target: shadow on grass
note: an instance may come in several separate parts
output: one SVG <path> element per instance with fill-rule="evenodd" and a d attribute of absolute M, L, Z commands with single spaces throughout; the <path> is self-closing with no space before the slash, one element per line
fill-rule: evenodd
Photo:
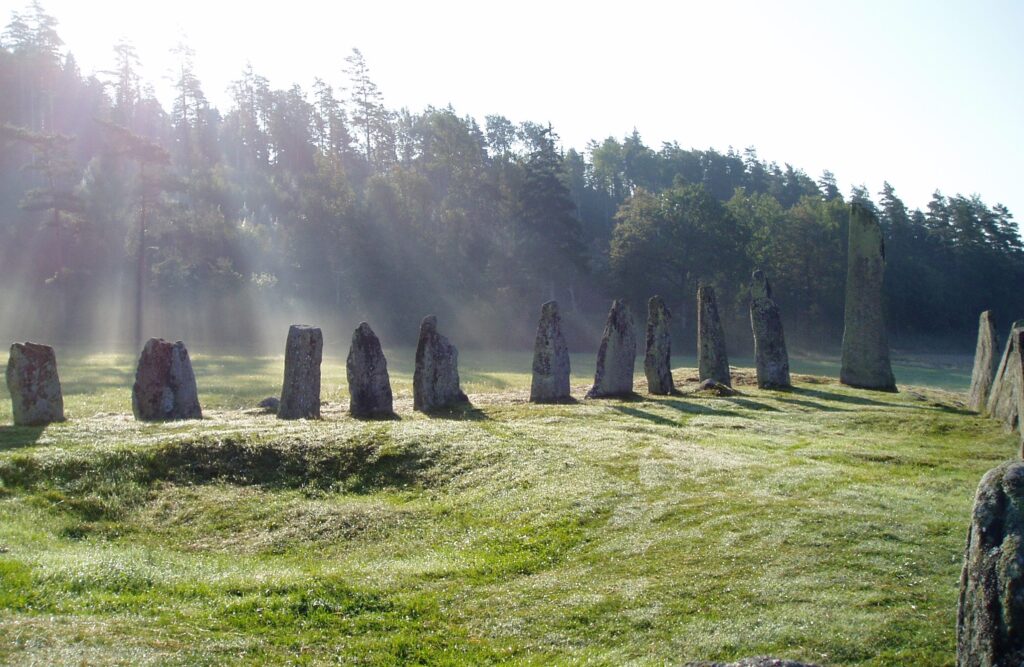
<path fill-rule="evenodd" d="M 831 412 L 850 412 L 855 410 L 831 406 L 822 403 L 818 403 L 810 401 L 790 398 L 774 397 L 780 402 L 794 405 L 811 409 L 818 411 Z"/>
<path fill-rule="evenodd" d="M 654 423 L 660 425 L 679 427 L 680 423 L 671 419 L 657 415 L 653 413 L 631 407 L 623 406 L 612 406 L 614 410 L 628 416 L 646 420 Z"/>
<path fill-rule="evenodd" d="M 723 397 L 723 400 L 730 402 L 740 407 L 752 410 L 774 411 L 778 413 L 778 409 L 767 404 L 743 398 L 727 397 Z"/>
<path fill-rule="evenodd" d="M 487 421 L 491 419 L 484 411 L 467 402 L 451 406 L 437 408 L 423 413 L 428 417 L 434 419 L 448 419 L 460 421 Z"/>
<path fill-rule="evenodd" d="M 735 417 L 740 415 L 733 411 L 716 409 L 706 406 L 700 404 L 687 402 L 676 399 L 661 399 L 654 402 L 679 411 L 697 415 L 707 415 Z"/>
<path fill-rule="evenodd" d="M 0 451 L 32 446 L 38 441 L 47 426 L 22 426 L 2 425 L 0 428 Z"/>
<path fill-rule="evenodd" d="M 830 401 L 859 405 L 885 407 L 891 408 L 899 406 L 887 402 L 879 401 L 859 396 L 854 396 L 801 387 L 794 387 L 788 391 L 793 394 Z"/>

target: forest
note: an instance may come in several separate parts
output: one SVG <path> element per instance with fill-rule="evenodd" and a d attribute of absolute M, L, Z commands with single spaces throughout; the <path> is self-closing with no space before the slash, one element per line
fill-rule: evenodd
<path fill-rule="evenodd" d="M 153 334 L 242 346 L 282 343 L 285 323 L 300 317 L 352 326 L 365 319 L 394 344 L 412 344 L 420 318 L 434 312 L 460 344 L 496 348 L 529 347 L 541 303 L 553 297 L 561 302 L 572 344 L 593 346 L 611 298 L 627 297 L 639 319 L 650 294 L 662 294 L 674 312 L 679 344 L 694 341 L 697 282 L 715 285 L 730 337 L 739 352 L 750 347 L 747 286 L 754 267 L 768 273 L 792 343 L 805 350 L 836 350 L 842 331 L 848 203 L 858 201 L 876 211 L 886 236 L 886 305 L 891 342 L 897 348 L 971 349 L 979 311 L 994 308 L 1001 326 L 1024 312 L 1024 246 L 1011 211 L 973 195 L 935 193 L 924 210 L 909 209 L 888 182 L 878 194 L 859 186 L 844 194 L 828 170 L 815 179 L 796 166 L 763 161 L 754 149 L 685 149 L 677 142 L 648 147 L 638 132 L 592 140 L 583 151 L 563 147 L 551 124 L 489 115 L 481 122 L 452 108 L 388 109 L 358 48 L 340 63 L 327 63 L 312 89 L 275 89 L 249 66 L 238 73 L 227 110 L 212 107 L 194 70 L 195 53 L 179 47 L 173 106 L 165 109 L 139 74 L 140 62 L 131 42 L 112 45 L 110 71 L 85 76 L 61 41 L 57 20 L 37 3 L 10 16 L 0 44 L 0 333 L 85 345 L 133 345 Z"/>

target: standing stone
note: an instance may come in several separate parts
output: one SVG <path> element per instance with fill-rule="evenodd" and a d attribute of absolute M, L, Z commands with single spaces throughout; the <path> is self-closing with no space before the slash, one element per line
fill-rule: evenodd
<path fill-rule="evenodd" d="M 537 403 L 552 403 L 570 400 L 570 360 L 568 350 L 561 329 L 561 322 L 557 301 L 549 301 L 543 305 L 536 335 L 532 371 L 532 379 L 530 401 Z"/>
<path fill-rule="evenodd" d="M 350 397 L 350 414 L 355 417 L 367 418 L 390 417 L 394 415 L 393 406 L 393 396 L 386 361 L 379 340 L 368 324 L 363 321 L 354 332 L 347 360 L 347 375 Z"/>
<path fill-rule="evenodd" d="M 987 310 L 981 313 L 979 320 L 979 329 L 970 388 L 968 395 L 968 408 L 981 413 L 986 409 L 988 401 L 999 364 L 999 360 L 996 355 L 998 347 L 997 335 L 994 321 L 991 311 Z"/>
<path fill-rule="evenodd" d="M 414 409 L 425 412 L 468 402 L 468 396 L 461 390 L 457 365 L 458 359 L 458 350 L 445 337 L 438 333 L 436 316 L 428 315 L 421 323 L 416 353 L 413 383 L 414 395 Z"/>
<path fill-rule="evenodd" d="M 62 392 L 53 348 L 42 344 L 27 342 L 23 344 L 16 343 L 11 346 L 9 359 L 6 371 L 6 382 L 12 403 L 13 423 L 18 426 L 40 426 L 55 422 L 64 421 Z"/>
<path fill-rule="evenodd" d="M 957 667 L 1018 667 L 1024 664 L 1024 462 L 1015 461 L 1003 464 L 985 474 L 978 487 L 967 543 L 960 585 L 960 593 L 957 617 Z"/>
<path fill-rule="evenodd" d="M 594 384 L 585 396 L 589 398 L 619 397 L 631 395 L 633 391 L 633 381 L 636 347 L 633 317 L 625 303 L 620 300 L 615 300 L 609 313 L 598 353 Z"/>
<path fill-rule="evenodd" d="M 848 266 L 845 303 L 845 324 L 842 342 L 842 360 L 840 380 L 843 384 L 860 388 L 885 391 L 897 391 L 890 361 L 887 334 L 882 305 L 882 291 L 885 262 L 884 243 L 880 226 L 874 215 L 860 204 L 852 203 L 850 209 L 848 247 Z"/>
<path fill-rule="evenodd" d="M 1014 323 L 993 382 L 987 405 L 986 414 L 1000 420 L 1011 430 L 1019 427 L 1020 404 L 1024 396 L 1024 371 L 1022 367 L 1024 360 L 1021 353 L 1024 342 L 1024 321 L 1019 321 Z"/>
<path fill-rule="evenodd" d="M 187 350 L 181 341 L 171 343 L 163 339 L 151 338 L 146 343 L 140 357 L 132 393 L 132 405 L 135 418 L 140 421 L 158 421 L 202 418 L 195 377 Z"/>
<path fill-rule="evenodd" d="M 726 351 L 724 331 L 717 308 L 716 296 L 712 286 L 701 284 L 698 288 L 698 373 L 700 382 L 709 379 L 731 388 L 730 370 Z"/>
<path fill-rule="evenodd" d="M 646 330 L 646 349 L 644 366 L 649 392 L 656 395 L 671 395 L 676 391 L 671 373 L 671 343 L 670 328 L 671 314 L 660 296 L 652 296 L 648 302 L 648 314 Z"/>
<path fill-rule="evenodd" d="M 280 419 L 320 419 L 321 366 L 323 347 L 323 338 L 320 328 L 303 325 L 292 325 L 289 329 L 286 345 L 284 375 L 281 397 L 277 415 Z"/>
<path fill-rule="evenodd" d="M 764 389 L 789 388 L 791 384 L 788 356 L 779 308 L 773 300 L 770 285 L 763 271 L 755 270 L 752 275 L 750 317 L 754 341 L 756 373 L 758 387 Z"/>

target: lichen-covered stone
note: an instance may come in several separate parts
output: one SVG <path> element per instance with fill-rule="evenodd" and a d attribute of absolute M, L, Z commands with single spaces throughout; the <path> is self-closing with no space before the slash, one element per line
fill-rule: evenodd
<path fill-rule="evenodd" d="M 281 396 L 277 416 L 282 419 L 320 419 L 321 368 L 323 349 L 323 338 L 320 328 L 306 325 L 292 325 L 289 329 L 286 345 L 284 371 Z"/>
<path fill-rule="evenodd" d="M 698 376 L 701 381 L 709 379 L 731 387 L 731 377 L 725 342 L 725 334 L 718 312 L 715 291 L 710 285 L 701 284 L 698 288 Z"/>
<path fill-rule="evenodd" d="M 1024 322 L 1016 322 L 1011 330 L 993 382 L 987 406 L 986 413 L 990 416 L 1001 421 L 1009 430 L 1019 428 L 1020 403 L 1024 397 L 1024 377 L 1022 349 L 1024 345 Z"/>
<path fill-rule="evenodd" d="M 52 347 L 35 343 L 14 343 L 10 349 L 9 361 L 6 370 L 6 383 L 12 402 L 12 414 L 14 424 L 20 426 L 40 426 L 55 422 L 64 421 L 62 390 L 58 374 L 55 353 Z"/>
<path fill-rule="evenodd" d="M 347 375 L 350 397 L 350 414 L 355 417 L 367 418 L 393 417 L 393 396 L 385 357 L 378 338 L 367 323 L 362 322 L 354 332 L 347 360 Z"/>
<path fill-rule="evenodd" d="M 671 340 L 670 331 L 671 313 L 660 296 L 652 296 L 648 302 L 648 313 L 646 329 L 646 347 L 644 367 L 649 393 L 657 395 L 671 395 L 676 391 L 671 373 Z"/>
<path fill-rule="evenodd" d="M 187 350 L 183 342 L 178 341 L 173 344 L 163 339 L 151 338 L 146 343 L 140 357 L 132 393 L 133 412 L 136 419 L 142 421 L 158 421 L 202 418 L 195 377 Z"/>
<path fill-rule="evenodd" d="M 530 398 L 531 403 L 552 403 L 570 400 L 570 360 L 568 350 L 561 329 L 561 320 L 557 302 L 551 301 L 543 304 L 535 341 Z"/>
<path fill-rule="evenodd" d="M 846 288 L 844 327 L 840 381 L 850 386 L 881 391 L 897 391 L 891 367 L 887 334 L 883 312 L 882 291 L 885 263 L 884 244 L 881 227 L 871 211 L 859 204 L 853 203 L 850 208 L 848 247 L 848 266 Z"/>
<path fill-rule="evenodd" d="M 729 386 L 718 382 L 710 378 L 700 382 L 698 386 L 698 391 L 707 392 L 722 397 L 734 396 L 738 394 L 736 390 Z"/>
<path fill-rule="evenodd" d="M 789 388 L 791 384 L 788 356 L 781 317 L 778 307 L 771 297 L 771 288 L 767 278 L 761 270 L 755 270 L 752 275 L 750 317 L 754 341 L 756 374 L 758 387 L 764 389 Z"/>
<path fill-rule="evenodd" d="M 978 337 L 970 388 L 968 394 L 968 408 L 981 413 L 986 409 L 989 397 L 998 368 L 999 360 L 997 356 L 998 344 L 996 329 L 991 310 L 986 310 L 980 314 Z"/>
<path fill-rule="evenodd" d="M 414 410 L 427 412 L 468 402 L 468 398 L 460 386 L 458 370 L 458 351 L 448 340 L 437 331 L 437 321 L 435 316 L 431 315 L 424 318 L 421 324 L 416 354 L 413 383 L 414 395 Z"/>
<path fill-rule="evenodd" d="M 967 542 L 961 579 L 957 621 L 957 667 L 1018 667 L 1024 664 L 1024 462 L 1015 461 L 1006 463 L 990 471 L 982 478 L 977 491 Z"/>
<path fill-rule="evenodd" d="M 611 307 L 603 333 L 598 353 L 594 384 L 585 396 L 589 398 L 599 398 L 627 396 L 633 394 L 633 380 L 636 351 L 636 342 L 633 317 L 624 301 L 616 300 Z"/>

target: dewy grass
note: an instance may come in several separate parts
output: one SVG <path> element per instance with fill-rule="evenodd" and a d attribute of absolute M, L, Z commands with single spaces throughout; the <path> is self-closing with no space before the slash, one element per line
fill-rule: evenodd
<path fill-rule="evenodd" d="M 1015 454 L 1015 437 L 963 409 L 961 394 L 905 386 L 900 394 L 874 394 L 799 375 L 794 391 L 771 393 L 740 383 L 741 396 L 718 398 L 695 394 L 539 406 L 528 403 L 529 367 L 516 355 L 465 354 L 462 379 L 475 407 L 432 416 L 411 412 L 411 368 L 393 365 L 398 421 L 362 421 L 347 418 L 343 359 L 325 359 L 323 421 L 282 422 L 253 408 L 280 388 L 280 358 L 194 357 L 206 420 L 141 425 L 130 418 L 131 358 L 107 355 L 60 359 L 69 421 L 38 430 L 0 426 L 0 663 L 228 664 L 664 664 L 768 654 L 832 665 L 952 665 L 958 579 L 971 502 L 981 473 Z M 574 358 L 573 392 L 582 397 L 593 367 Z M 0 394 L 0 423 L 10 423 L 9 402 Z"/>

